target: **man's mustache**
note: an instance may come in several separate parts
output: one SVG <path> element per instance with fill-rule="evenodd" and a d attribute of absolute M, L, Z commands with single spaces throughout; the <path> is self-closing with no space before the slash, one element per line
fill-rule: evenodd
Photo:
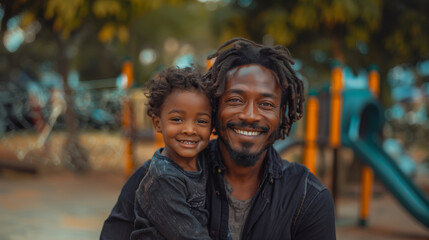
<path fill-rule="evenodd" d="M 231 122 L 226 125 L 229 128 L 235 128 L 233 127 L 240 128 L 247 128 L 257 130 L 264 132 L 264 133 L 269 131 L 269 128 L 267 127 L 257 125 L 259 124 L 253 123 L 247 123 L 243 121 L 241 122 L 235 123 L 231 123 Z"/>

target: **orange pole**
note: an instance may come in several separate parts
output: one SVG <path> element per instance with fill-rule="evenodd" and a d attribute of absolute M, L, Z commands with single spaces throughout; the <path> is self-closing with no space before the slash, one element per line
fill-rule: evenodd
<path fill-rule="evenodd" d="M 368 87 L 370 91 L 371 91 L 374 96 L 374 97 L 379 98 L 380 92 L 380 79 L 379 72 L 376 70 L 372 70 L 369 72 L 368 79 Z"/>
<path fill-rule="evenodd" d="M 341 142 L 341 126 L 342 98 L 341 93 L 343 86 L 343 68 L 336 66 L 338 67 L 333 68 L 331 75 L 331 90 L 330 88 L 331 96 L 331 100 L 330 125 L 330 129 L 329 142 L 333 150 L 333 164 L 332 187 L 332 194 L 335 205 L 337 196 L 337 182 L 338 170 L 339 158 L 338 160 L 339 149 Z"/>
<path fill-rule="evenodd" d="M 122 118 L 122 122 L 126 135 L 125 137 L 124 158 L 125 163 L 124 170 L 126 177 L 129 177 L 132 173 L 135 167 L 133 156 L 133 144 L 132 139 L 130 135 L 132 130 L 132 116 L 131 103 L 129 99 L 125 98 L 123 103 Z M 122 65 L 122 73 L 126 81 L 123 86 L 126 90 L 132 86 L 134 78 L 133 73 L 133 67 L 131 62 L 127 61 Z"/>
<path fill-rule="evenodd" d="M 205 69 L 207 72 L 214 63 L 216 59 L 217 58 L 212 58 L 207 60 L 206 61 L 206 69 Z"/>
<path fill-rule="evenodd" d="M 132 63 L 129 61 L 125 61 L 122 67 L 122 75 L 123 73 L 126 77 L 126 83 L 125 85 L 127 89 L 131 87 L 133 85 L 134 79 L 134 72 Z"/>
<path fill-rule="evenodd" d="M 343 73 L 341 67 L 336 67 L 332 70 L 331 89 L 331 101 L 330 124 L 330 139 L 329 137 L 331 147 L 336 148 L 340 147 L 341 139 L 341 113 L 342 111 L 341 106 L 342 102 L 341 91 L 343 87 Z"/>
<path fill-rule="evenodd" d="M 311 173 L 316 174 L 316 160 L 317 144 L 316 144 L 318 129 L 318 119 L 319 103 L 317 97 L 310 97 L 307 103 L 306 123 L 305 128 L 306 129 L 305 136 L 305 142 L 306 142 L 304 150 L 303 163 L 310 171 Z"/>
<path fill-rule="evenodd" d="M 361 203 L 360 210 L 360 219 L 359 224 L 362 226 L 366 226 L 367 222 L 368 214 L 369 216 L 370 202 L 372 193 L 373 179 L 374 177 L 372 169 L 367 165 L 364 165 L 361 171 L 361 194 L 360 199 Z"/>
<path fill-rule="evenodd" d="M 370 210 L 370 204 L 372 193 L 374 174 L 372 169 L 368 165 L 364 165 L 361 171 L 361 194 L 360 199 L 361 203 L 360 210 L 360 226 L 366 226 Z M 378 71 L 374 70 L 371 70 L 368 76 L 368 87 L 370 91 L 371 91 L 375 98 L 379 98 L 380 86 L 380 79 Z"/>
<path fill-rule="evenodd" d="M 165 146 L 164 145 L 162 134 L 158 132 L 154 131 L 155 137 L 154 135 L 155 141 L 155 148 L 157 149 Z"/>

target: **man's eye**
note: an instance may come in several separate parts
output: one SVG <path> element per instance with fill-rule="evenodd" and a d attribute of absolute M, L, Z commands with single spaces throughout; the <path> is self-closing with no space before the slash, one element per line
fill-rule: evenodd
<path fill-rule="evenodd" d="M 266 108 L 274 108 L 275 107 L 274 104 L 268 102 L 264 102 L 260 104 L 261 107 Z"/>
<path fill-rule="evenodd" d="M 238 98 L 229 98 L 231 99 L 227 99 L 226 102 L 229 103 L 239 103 L 242 101 Z"/>

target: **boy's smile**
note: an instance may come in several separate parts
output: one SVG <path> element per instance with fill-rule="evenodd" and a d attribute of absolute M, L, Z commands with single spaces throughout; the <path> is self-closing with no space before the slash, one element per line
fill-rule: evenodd
<path fill-rule="evenodd" d="M 163 104 L 161 109 L 160 116 L 153 116 L 152 119 L 156 130 L 162 134 L 165 145 L 162 154 L 168 157 L 181 166 L 184 170 L 191 171 L 196 171 L 196 160 L 198 153 L 204 149 L 208 144 L 211 131 L 211 107 L 209 99 L 203 93 L 193 90 L 185 90 L 175 89 L 168 95 Z"/>

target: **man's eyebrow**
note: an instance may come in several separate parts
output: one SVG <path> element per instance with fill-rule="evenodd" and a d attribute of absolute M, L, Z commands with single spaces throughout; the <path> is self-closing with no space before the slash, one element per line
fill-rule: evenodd
<path fill-rule="evenodd" d="M 233 93 L 242 94 L 244 91 L 240 89 L 231 89 L 226 92 L 227 93 Z M 271 93 L 262 93 L 260 94 L 264 97 L 271 98 L 277 98 L 275 94 Z"/>
<path fill-rule="evenodd" d="M 244 92 L 243 90 L 237 89 L 230 89 L 226 92 L 229 93 L 235 93 L 240 94 Z"/>
<path fill-rule="evenodd" d="M 263 93 L 261 94 L 263 97 L 272 98 L 276 98 L 278 97 L 274 94 L 270 93 Z"/>

